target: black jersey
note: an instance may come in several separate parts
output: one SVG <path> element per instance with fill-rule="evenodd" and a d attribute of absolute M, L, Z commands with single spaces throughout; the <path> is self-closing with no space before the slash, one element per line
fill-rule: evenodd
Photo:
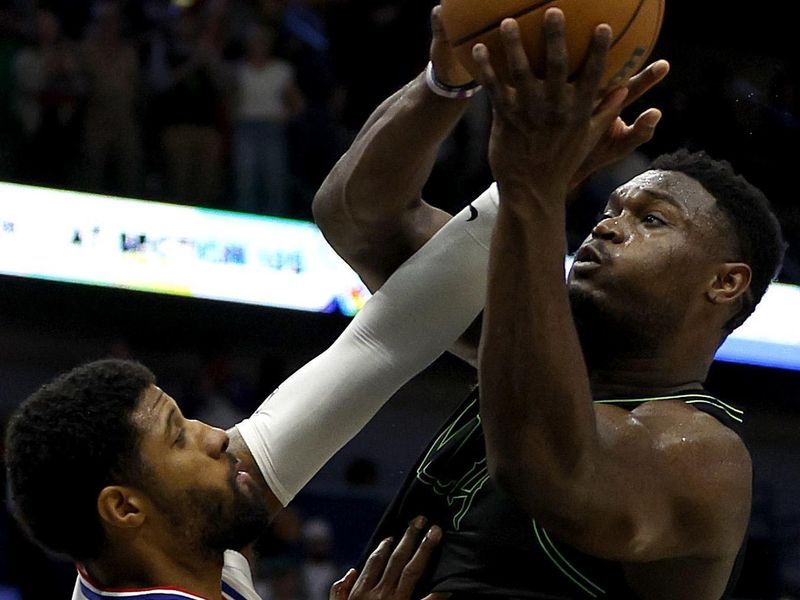
<path fill-rule="evenodd" d="M 549 599 L 584 599 L 605 598 L 617 600 L 636 598 L 625 582 L 621 563 L 592 557 L 565 544 L 533 520 L 496 486 L 488 474 L 483 434 L 478 407 L 478 393 L 476 388 L 439 432 L 409 475 L 383 517 L 367 549 L 373 549 L 384 537 L 393 536 L 398 540 L 411 519 L 420 514 L 442 527 L 444 534 L 436 561 L 416 590 L 420 597 L 432 591 L 451 592 L 459 598 L 478 596 Z M 646 401 L 681 400 L 713 416 L 737 432 L 742 420 L 742 411 L 701 391 L 659 397 L 601 400 L 594 402 L 613 404 L 631 410 Z"/>

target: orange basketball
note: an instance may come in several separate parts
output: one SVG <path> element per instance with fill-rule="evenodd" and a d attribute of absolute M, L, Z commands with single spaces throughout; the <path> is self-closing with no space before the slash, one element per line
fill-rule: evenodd
<path fill-rule="evenodd" d="M 595 28 L 603 22 L 612 27 L 612 41 L 603 82 L 606 88 L 622 82 L 639 71 L 652 51 L 661 29 L 665 0 L 441 0 L 441 16 L 445 32 L 458 58 L 474 76 L 478 69 L 471 56 L 472 48 L 476 43 L 485 43 L 489 49 L 493 67 L 502 75 L 508 71 L 499 31 L 500 21 L 511 16 L 519 22 L 524 47 L 535 73 L 540 77 L 544 75 L 544 57 L 545 45 L 542 26 L 545 11 L 552 7 L 561 9 L 565 16 L 566 40 L 570 71 L 573 75 L 583 63 Z"/>

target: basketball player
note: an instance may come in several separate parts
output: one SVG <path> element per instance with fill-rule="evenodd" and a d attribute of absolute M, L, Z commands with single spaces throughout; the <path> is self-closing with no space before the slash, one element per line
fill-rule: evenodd
<path fill-rule="evenodd" d="M 218 597 L 220 588 L 230 597 L 254 598 L 244 557 L 235 552 L 259 534 L 261 527 L 296 494 L 340 447 L 356 434 L 394 392 L 446 350 L 481 311 L 485 300 L 485 272 L 492 221 L 452 220 L 382 285 L 332 346 L 285 381 L 253 415 L 226 433 L 184 417 L 174 400 L 156 385 L 150 371 L 139 365 L 118 361 L 89 363 L 53 381 L 24 402 L 9 424 L 6 456 L 12 502 L 19 518 L 33 538 L 50 550 L 68 556 L 81 566 L 73 598 L 102 598 L 124 588 L 133 596 L 146 596 L 150 589 L 178 588 L 185 597 Z M 470 275 L 468 265 L 483 265 Z"/>
<path fill-rule="evenodd" d="M 751 313 L 779 268 L 783 247 L 779 226 L 762 194 L 723 163 L 686 151 L 660 158 L 644 173 L 612 193 L 604 214 L 578 252 L 567 282 L 564 277 L 565 201 L 598 137 L 625 130 L 618 119 L 626 91 L 614 91 L 602 99 L 597 93 L 610 39 L 608 27 L 598 27 L 588 59 L 577 79 L 567 82 L 563 13 L 550 9 L 546 16 L 548 67 L 544 81 L 532 76 L 513 19 L 501 26 L 512 79 L 498 82 L 483 45 L 473 50 L 494 109 L 489 159 L 497 184 L 474 203 L 480 221 L 484 198 L 499 195 L 496 230 L 491 246 L 487 308 L 480 358 L 480 404 L 477 389 L 445 425 L 423 455 L 378 528 L 378 537 L 394 531 L 410 514 L 421 511 L 444 528 L 441 554 L 418 591 L 450 592 L 456 597 L 613 598 L 717 600 L 731 591 L 744 542 L 751 501 L 751 458 L 736 431 L 743 412 L 710 395 L 702 386 L 718 345 Z M 419 194 L 439 145 L 463 109 L 463 100 L 435 98 L 419 80 L 377 110 L 316 198 L 319 223 L 339 252 L 376 286 L 385 270 L 446 217 L 419 202 Z M 450 92 L 462 83 L 445 71 L 443 90 Z M 653 126 L 659 114 L 647 110 L 636 123 Z"/>
<path fill-rule="evenodd" d="M 138 598 L 255 598 L 247 561 L 238 551 L 257 538 L 271 517 L 292 498 L 332 455 L 357 432 L 401 385 L 429 364 L 447 348 L 483 308 L 485 289 L 471 280 L 449 270 L 448 262 L 482 260 L 491 229 L 455 221 L 407 262 L 372 297 L 331 347 L 286 380 L 251 417 L 227 433 L 183 416 L 176 402 L 157 386 L 151 371 L 134 361 L 103 360 L 82 365 L 39 389 L 14 412 L 7 431 L 6 456 L 11 503 L 24 527 L 45 548 L 73 559 L 79 566 L 73 600 L 90 600 L 118 596 L 119 590 Z M 420 569 L 409 568 L 402 580 L 393 577 L 404 555 L 384 563 L 388 574 L 372 582 L 389 548 L 380 544 L 376 563 L 353 588 L 354 597 L 364 597 L 374 584 L 382 596 L 407 599 L 408 580 Z M 420 559 L 410 559 L 417 567 L 439 538 L 434 528 L 422 540 Z M 351 573 L 335 591 L 337 598 L 347 596 L 355 578 Z M 460 248 L 455 239 L 482 240 L 482 246 Z"/>
<path fill-rule="evenodd" d="M 343 443 L 350 439 L 401 385 L 437 357 L 481 311 L 485 296 L 485 268 L 495 202 L 481 208 L 484 219 L 453 219 L 384 284 L 330 349 L 292 376 L 251 417 L 226 434 L 198 422 L 186 420 L 173 400 L 157 386 L 147 370 L 129 363 L 103 362 L 83 366 L 40 390 L 18 412 L 9 428 L 8 464 L 13 502 L 29 532 L 49 549 L 71 556 L 80 566 L 74 598 L 96 598 L 114 594 L 113 589 L 125 588 L 133 595 L 146 595 L 149 588 L 179 588 L 182 594 L 217 597 L 220 585 L 228 596 L 254 597 L 247 583 L 247 565 L 242 556 L 227 549 L 240 547 L 258 534 L 259 526 L 289 501 Z M 599 148 L 592 160 L 607 158 L 620 150 L 613 143 Z M 58 498 L 55 511 L 51 490 L 71 490 Z M 618 138 L 630 145 L 630 136 Z"/>

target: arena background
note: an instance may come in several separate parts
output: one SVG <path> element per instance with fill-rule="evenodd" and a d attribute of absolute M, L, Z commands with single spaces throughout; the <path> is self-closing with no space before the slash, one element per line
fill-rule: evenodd
<path fill-rule="evenodd" d="M 122 42 L 134 51 L 137 83 L 115 91 L 118 102 L 133 107 L 128 125 L 141 143 L 116 163 L 135 162 L 134 177 L 121 168 L 89 173 L 92 126 L 102 82 L 90 76 L 104 68 L 91 63 L 93 43 L 113 9 L 89 0 L 36 3 L 28 0 L 0 1 L 0 180 L 229 209 L 237 208 L 232 152 L 235 116 L 226 83 L 197 99 L 213 110 L 213 119 L 202 124 L 218 143 L 219 187 L 189 194 L 171 185 L 163 136 L 171 124 L 169 90 L 158 75 L 165 67 L 180 68 L 180 57 L 202 46 L 204 59 L 230 74 L 242 60 L 248 28 L 257 21 L 270 25 L 277 34 L 275 52 L 292 65 L 304 102 L 291 118 L 284 142 L 290 159 L 287 173 L 291 201 L 283 216 L 308 219 L 314 190 L 375 105 L 422 69 L 427 59 L 429 2 L 390 0 L 271 1 L 216 0 L 183 7 L 158 0 L 118 2 Z M 348 322 L 345 317 L 3 277 L 0 281 L 0 421 L 45 379 L 82 361 L 109 355 L 135 357 L 149 365 L 189 414 L 223 425 L 251 411 L 277 382 L 328 345 Z M 658 153 L 687 145 L 727 159 L 768 194 L 780 215 L 791 248 L 779 280 L 800 285 L 800 203 L 797 199 L 796 167 L 800 137 L 800 56 L 794 22 L 783 4 L 763 9 L 709 0 L 700 7 L 686 0 L 668 0 L 664 28 L 653 58 L 669 58 L 673 69 L 666 83 L 647 101 L 665 111 L 656 139 L 632 159 L 593 178 L 582 190 L 584 198 L 570 214 L 571 240 L 580 240 L 603 195 Z M 258 576 L 269 598 L 314 598 L 306 584 L 343 572 L 356 560 L 373 525 L 425 442 L 474 381 L 474 373 L 447 355 L 398 394 L 361 435 L 325 468 L 262 540 Z M 800 596 L 800 372 L 717 363 L 708 387 L 749 411 L 748 434 L 757 471 L 748 555 L 736 598 L 768 600 Z M 5 512 L 0 517 L 0 600 L 65 598 L 73 586 L 74 568 L 29 544 Z M 457 209 L 489 181 L 484 158 L 488 113 L 485 101 L 479 99 L 443 150 L 425 197 L 443 208 Z M 43 48 L 36 25 L 50 27 L 50 45 L 63 60 L 52 80 L 31 92 L 26 83 L 25 60 Z M 173 49 L 174 60 L 159 63 L 162 49 Z M 52 490 L 54 509 L 68 490 Z M 179 22 L 195 29 L 195 38 L 180 32 Z M 64 37 L 52 36 L 53 23 L 61 27 Z M 25 124 L 34 108 L 37 125 Z"/>

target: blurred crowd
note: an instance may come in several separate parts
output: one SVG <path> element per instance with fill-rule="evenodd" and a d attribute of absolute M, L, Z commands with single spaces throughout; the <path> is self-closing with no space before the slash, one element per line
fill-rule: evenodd
<path fill-rule="evenodd" d="M 0 179 L 281 216 L 309 219 L 313 193 L 376 104 L 420 71 L 427 59 L 428 13 L 433 1 L 377 0 L 1 0 L 0 5 Z M 584 188 L 591 201 L 578 205 L 572 226 L 577 236 L 582 235 L 608 190 L 660 152 L 683 146 L 706 149 L 714 156 L 727 159 L 765 191 L 776 206 L 792 246 L 782 279 L 800 282 L 800 208 L 789 192 L 794 153 L 783 150 L 800 144 L 800 79 L 796 57 L 758 56 L 754 46 L 728 56 L 724 49 L 693 49 L 691 39 L 673 39 L 668 18 L 660 42 L 660 55 L 673 61 L 673 74 L 649 99 L 666 113 L 655 140 L 625 163 L 599 175 Z M 490 116 L 486 103 L 476 102 L 443 150 L 428 189 L 433 202 L 446 209 L 459 207 L 490 180 L 484 156 Z"/>
<path fill-rule="evenodd" d="M 434 1 L 371 0 L 0 0 L 0 180 L 307 219 L 315 190 L 377 104 L 421 70 L 427 61 L 428 13 Z M 664 28 L 663 55 L 673 63 L 673 73 L 647 101 L 665 111 L 655 139 L 626 160 L 592 177 L 578 192 L 584 197 L 570 208 L 570 245 L 578 244 L 614 187 L 644 169 L 654 155 L 685 145 L 728 160 L 769 195 L 779 215 L 790 247 L 780 280 L 800 284 L 800 211 L 793 176 L 800 139 L 800 68 L 797 57 L 757 56 L 752 47 L 738 52 L 698 50 L 686 39 L 670 39 L 671 29 Z M 333 522 L 301 507 L 284 513 L 260 543 L 258 575 L 264 598 L 310 600 L 326 597 L 329 584 L 349 567 L 336 555 Z M 193 378 L 166 382 L 192 415 L 224 428 L 238 421 L 286 375 L 278 357 L 270 356 L 251 378 L 238 376 L 226 355 L 211 355 Z M 476 101 L 443 147 L 425 194 L 428 200 L 445 209 L 457 210 L 491 180 L 485 157 L 491 115 L 487 102 Z M 0 549 L 11 549 L 8 563 L 0 553 L 0 600 L 5 600 L 3 584 L 35 586 L 23 594 L 24 599 L 51 597 L 74 579 L 74 567 L 45 558 L 0 511 Z M 353 463 L 353 480 L 374 480 L 374 464 Z M 113 355 L 128 356 L 123 344 Z"/>
<path fill-rule="evenodd" d="M 369 86 L 382 78 L 360 73 L 354 90 L 345 85 L 352 76 L 333 53 L 332 36 L 339 37 L 339 50 L 347 55 L 352 40 L 346 32 L 336 32 L 332 22 L 364 27 L 379 35 L 382 23 L 372 24 L 371 18 L 393 21 L 393 13 L 371 15 L 375 7 L 362 11 L 365 22 L 357 24 L 347 16 L 355 3 L 343 2 L 332 11 L 313 0 L 213 0 L 189 2 L 105 0 L 40 3 L 18 0 L 6 2 L 0 12 L 0 177 L 23 182 L 285 216 L 307 217 L 313 191 L 345 148 L 363 116 L 351 114 L 360 109 L 348 102 L 348 94 L 364 102 L 357 85 Z"/>

